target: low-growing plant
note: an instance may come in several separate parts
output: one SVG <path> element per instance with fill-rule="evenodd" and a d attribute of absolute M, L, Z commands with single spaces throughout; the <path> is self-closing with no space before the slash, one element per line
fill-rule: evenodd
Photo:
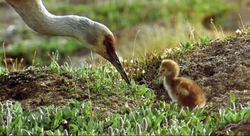
<path fill-rule="evenodd" d="M 203 37 L 199 37 L 199 46 L 201 46 L 201 47 L 206 45 L 209 44 L 210 40 L 209 36 L 205 36 Z"/>
<path fill-rule="evenodd" d="M 7 69 L 2 67 L 0 67 L 0 75 L 3 75 L 8 73 Z"/>
<path fill-rule="evenodd" d="M 69 135 L 95 135 L 99 134 L 104 135 L 122 135 L 126 133 L 128 135 L 153 135 L 151 134 L 160 135 L 210 135 L 214 132 L 227 124 L 239 121 L 250 117 L 250 103 L 244 105 L 242 110 L 229 108 L 224 109 L 220 109 L 220 114 L 216 115 L 213 113 L 205 116 L 206 110 L 203 108 L 196 108 L 192 111 L 186 111 L 175 103 L 167 104 L 164 102 L 157 103 L 155 106 L 149 105 L 133 110 L 129 113 L 122 114 L 115 114 L 108 117 L 103 120 L 99 120 L 98 115 L 92 111 L 92 105 L 91 101 L 85 101 L 79 102 L 73 99 L 67 108 L 59 109 L 53 106 L 46 107 L 41 107 L 38 112 L 32 112 L 22 109 L 20 103 L 8 101 L 5 103 L 0 103 L 0 135 L 7 135 L 56 135 L 66 133 Z M 241 134 L 241 133 L 228 130 L 228 134 Z M 233 94 L 231 94 L 232 98 Z"/>

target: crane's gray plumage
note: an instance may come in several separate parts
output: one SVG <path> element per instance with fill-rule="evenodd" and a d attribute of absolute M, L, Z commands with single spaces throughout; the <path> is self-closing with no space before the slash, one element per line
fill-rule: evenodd
<path fill-rule="evenodd" d="M 74 15 L 60 16 L 56 16 L 48 12 L 46 8 L 43 5 L 41 0 L 20 0 L 20 2 L 16 2 L 19 4 L 15 4 L 15 0 L 5 0 L 9 3 L 13 6 L 13 7 L 19 14 L 22 18 L 25 23 L 31 28 L 37 32 L 41 34 L 55 36 L 62 36 L 73 37 L 84 43 L 84 45 L 91 49 L 94 47 L 88 47 L 90 43 L 93 46 L 97 45 L 94 42 L 96 38 L 102 35 L 111 35 L 113 36 L 112 32 L 105 26 L 104 25 L 97 22 L 91 20 L 85 17 L 76 16 Z"/>
<path fill-rule="evenodd" d="M 6 0 L 6 2 L 10 4 L 22 18 L 25 23 L 31 28 L 35 31 L 41 34 L 55 36 L 62 36 L 73 37 L 77 39 L 82 43 L 89 49 L 99 54 L 111 62 L 117 69 L 121 73 L 122 77 L 126 80 L 126 82 L 130 84 L 130 82 L 115 52 L 115 39 L 113 33 L 104 25 L 95 21 L 89 19 L 85 17 L 75 16 L 77 15 L 57 16 L 52 14 L 47 11 L 43 4 L 41 0 Z"/>

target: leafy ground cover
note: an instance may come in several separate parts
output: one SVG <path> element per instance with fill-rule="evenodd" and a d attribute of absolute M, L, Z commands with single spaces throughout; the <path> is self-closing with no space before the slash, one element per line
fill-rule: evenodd
<path fill-rule="evenodd" d="M 70 67 L 67 63 L 63 66 L 59 66 L 56 62 L 58 53 L 52 54 L 52 62 L 50 66 L 46 67 L 31 67 L 21 71 L 9 70 L 1 68 L 0 87 L 1 102 L 0 131 L 4 135 L 21 133 L 25 135 L 38 134 L 54 135 L 63 134 L 103 134 L 107 135 L 142 134 L 164 134 L 213 135 L 242 134 L 249 135 L 249 129 L 250 107 L 249 103 L 250 93 L 250 87 L 248 83 L 250 78 L 250 58 L 249 54 L 250 46 L 249 28 L 234 36 L 219 40 L 211 40 L 207 37 L 201 38 L 198 43 L 190 43 L 180 44 L 180 48 L 168 49 L 162 52 L 155 52 L 149 53 L 143 58 L 139 58 L 132 60 L 121 60 L 131 80 L 132 85 L 128 86 L 120 77 L 116 70 L 109 64 L 96 68 L 85 65 L 78 69 Z M 186 111 L 171 101 L 167 94 L 164 90 L 162 84 L 162 80 L 156 78 L 161 60 L 167 58 L 177 61 L 181 69 L 181 76 L 189 77 L 202 87 L 207 98 L 207 106 L 203 109 L 196 109 L 192 112 Z M 13 101 L 18 101 L 18 103 L 13 104 Z"/>
<path fill-rule="evenodd" d="M 0 116 L 0 134 L 5 135 L 13 134 L 14 135 L 95 135 L 100 134 L 112 136 L 113 135 L 149 135 L 147 134 L 156 135 L 211 135 L 213 131 L 217 130 L 226 124 L 239 121 L 250 117 L 250 111 L 249 113 L 250 103 L 246 104 L 239 109 L 235 109 L 235 96 L 231 94 L 232 105 L 228 105 L 231 106 L 220 110 L 219 115 L 212 113 L 208 114 L 205 109 L 195 109 L 191 112 L 185 111 L 174 103 L 166 104 L 165 102 L 157 103 L 153 108 L 152 105 L 146 106 L 136 110 L 131 111 L 123 115 L 121 114 L 115 114 L 102 120 L 99 119 L 98 114 L 92 111 L 92 106 L 91 102 L 79 102 L 75 100 L 66 108 L 62 109 L 55 108 L 53 105 L 46 108 L 41 107 L 38 112 L 34 113 L 22 109 L 20 103 L 13 103 L 8 101 L 0 106 L 2 114 Z M 241 132 L 234 132 L 227 128 L 226 134 L 240 135 L 245 134 Z M 250 133 L 244 130 L 246 135 Z"/>

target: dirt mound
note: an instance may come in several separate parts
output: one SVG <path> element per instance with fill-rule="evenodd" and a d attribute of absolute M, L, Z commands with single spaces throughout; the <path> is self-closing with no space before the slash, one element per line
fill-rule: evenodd
<path fill-rule="evenodd" d="M 0 80 L 0 84 L 1 88 L 0 91 L 1 101 L 8 100 L 19 101 L 24 108 L 31 109 L 35 109 L 40 106 L 48 106 L 53 104 L 57 106 L 66 105 L 69 101 L 70 98 L 74 98 L 79 100 L 82 98 L 88 98 L 87 91 L 81 91 L 80 86 L 84 86 L 86 84 L 80 80 L 77 80 L 74 75 L 69 73 L 61 74 L 53 73 L 44 71 L 32 70 L 27 70 L 23 71 L 13 72 L 7 75 L 1 76 Z M 74 87 L 74 91 L 69 89 Z M 75 93 L 78 96 L 74 96 Z"/>
<path fill-rule="evenodd" d="M 204 48 L 197 48 L 194 50 L 185 52 L 184 54 L 179 55 L 173 55 L 163 58 L 166 59 L 172 59 L 176 61 L 180 66 L 180 76 L 187 77 L 193 79 L 196 83 L 202 87 L 205 93 L 207 100 L 207 105 L 209 105 L 212 101 L 213 105 L 212 107 L 208 106 L 206 108 L 213 111 L 218 112 L 220 108 L 225 108 L 230 102 L 230 92 L 234 93 L 236 97 L 236 104 L 238 107 L 240 102 L 242 104 L 250 102 L 250 37 L 248 36 L 242 36 L 244 37 L 230 38 L 224 41 L 218 40 L 212 42 Z M 136 69 L 145 70 L 145 74 L 140 76 L 139 77 L 136 73 L 133 77 L 138 84 L 146 84 L 150 88 L 154 90 L 158 100 L 164 100 L 170 102 L 171 100 L 167 93 L 164 89 L 162 84 L 158 82 L 156 74 L 158 71 L 162 58 L 159 54 L 149 54 L 146 59 L 150 61 L 143 62 L 139 62 L 133 65 L 139 66 L 133 69 L 135 73 Z M 238 123 L 229 124 L 232 131 L 238 131 L 244 133 L 245 135 L 249 135 L 249 127 L 250 129 L 249 118 L 245 121 L 241 121 Z M 220 130 L 212 135 L 227 135 L 226 130 L 229 128 L 227 126 Z M 132 67 L 130 63 L 126 67 Z"/>
<path fill-rule="evenodd" d="M 213 102 L 217 107 L 226 106 L 230 102 L 228 98 L 228 92 L 234 92 L 237 96 L 237 101 L 241 103 L 245 103 L 250 100 L 250 83 L 249 85 L 250 77 L 250 41 L 249 37 L 243 37 L 245 38 L 240 38 L 223 41 L 217 41 L 213 42 L 208 46 L 202 49 L 198 49 L 187 55 L 183 55 L 178 61 L 181 66 L 181 75 L 184 76 L 190 77 L 194 80 L 201 86 L 204 88 L 208 102 Z"/>
<path fill-rule="evenodd" d="M 205 47 L 201 48 L 197 48 L 191 51 L 188 51 L 183 54 L 179 55 L 173 55 L 163 58 L 166 59 L 172 59 L 176 61 L 180 66 L 180 76 L 187 77 L 193 79 L 196 83 L 202 87 L 206 95 L 207 103 L 213 102 L 214 110 L 218 110 L 220 108 L 225 106 L 230 103 L 229 92 L 233 92 L 236 96 L 236 101 L 240 103 L 245 103 L 250 101 L 250 83 L 249 85 L 250 77 L 250 40 L 249 36 L 245 37 L 232 38 L 227 40 L 221 41 L 217 40 L 212 42 Z M 150 55 L 147 59 L 151 59 L 146 62 L 145 66 L 143 66 L 145 70 L 145 75 L 141 76 L 134 76 L 134 79 L 140 84 L 147 84 L 148 87 L 153 89 L 157 96 L 158 100 L 163 100 L 170 101 L 169 97 L 163 88 L 163 85 L 156 82 L 153 80 L 157 80 L 157 74 L 162 58 L 157 55 Z M 143 65 L 140 61 L 135 69 L 139 68 Z M 128 64 L 127 67 L 131 67 Z"/>

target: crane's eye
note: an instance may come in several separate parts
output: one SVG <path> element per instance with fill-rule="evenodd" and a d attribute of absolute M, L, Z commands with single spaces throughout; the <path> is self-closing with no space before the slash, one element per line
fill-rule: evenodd
<path fill-rule="evenodd" d="M 115 52 L 115 46 L 116 46 L 114 37 L 110 36 L 106 36 L 103 42 L 103 43 L 106 48 L 107 52 Z"/>
<path fill-rule="evenodd" d="M 106 46 L 110 46 L 112 44 L 110 42 L 106 41 L 104 41 L 104 45 Z"/>
<path fill-rule="evenodd" d="M 107 46 L 108 42 L 104 41 L 104 45 Z"/>
<path fill-rule="evenodd" d="M 115 42 L 113 38 L 114 37 L 106 36 L 103 42 L 104 45 L 107 46 L 113 46 L 114 45 L 115 47 Z"/>

